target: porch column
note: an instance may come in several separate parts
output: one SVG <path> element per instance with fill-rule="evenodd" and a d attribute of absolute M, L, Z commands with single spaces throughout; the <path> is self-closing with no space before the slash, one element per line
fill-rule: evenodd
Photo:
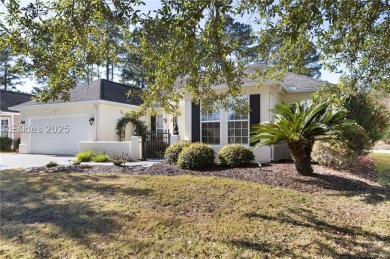
<path fill-rule="evenodd" d="M 141 141 L 141 137 L 139 136 L 132 136 L 131 139 L 131 157 L 135 159 L 141 159 L 142 157 L 142 148 L 140 143 Z"/>

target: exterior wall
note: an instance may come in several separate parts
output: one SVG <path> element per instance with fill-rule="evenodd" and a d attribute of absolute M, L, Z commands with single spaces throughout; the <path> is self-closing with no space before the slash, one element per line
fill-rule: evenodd
<path fill-rule="evenodd" d="M 88 126 L 88 135 L 87 139 L 82 139 L 82 141 L 117 141 L 116 131 L 115 129 L 118 119 L 122 118 L 127 113 L 137 108 L 126 105 L 119 104 L 101 103 L 68 103 L 57 105 L 42 105 L 25 109 L 21 109 L 20 114 L 20 119 L 25 121 L 24 127 L 28 129 L 31 125 L 31 121 L 35 118 L 48 118 L 74 116 L 84 115 L 88 118 L 94 117 L 94 121 L 92 125 L 89 125 L 89 120 L 84 121 Z M 19 135 L 21 136 L 20 153 L 31 153 L 31 132 L 23 132 Z M 133 131 L 133 125 L 129 123 L 126 129 L 126 140 L 129 141 Z M 148 122 L 146 117 L 140 119 L 146 121 L 146 123 L 150 123 L 150 118 Z"/>
<path fill-rule="evenodd" d="M 300 93 L 298 94 L 284 93 L 279 85 L 276 84 L 258 87 L 254 86 L 247 86 L 243 88 L 243 95 L 247 95 L 260 94 L 260 122 L 268 122 L 272 120 L 273 116 L 272 112 L 270 110 L 278 103 L 283 102 L 281 101 L 291 102 L 303 100 L 310 98 L 310 93 Z M 192 140 L 192 113 L 191 96 L 187 94 L 184 95 L 184 100 L 180 102 L 179 111 L 181 115 L 178 119 L 178 124 L 181 140 Z M 288 149 L 286 145 L 277 145 L 272 147 L 268 146 L 263 146 L 253 149 L 256 161 L 265 162 L 273 160 L 291 159 Z M 225 145 L 227 144 L 227 112 L 224 110 L 220 110 L 220 145 L 210 145 L 216 153 Z"/>
<path fill-rule="evenodd" d="M 269 121 L 272 116 L 269 110 L 275 103 L 280 102 L 280 98 L 274 89 L 278 90 L 280 88 L 277 86 L 265 86 L 259 87 L 252 86 L 254 87 L 245 87 L 242 95 L 247 95 L 260 94 L 260 121 L 265 122 Z M 184 96 L 184 100 L 180 102 L 180 106 L 179 111 L 181 115 L 178 119 L 178 124 L 180 135 L 180 140 L 192 140 L 192 111 L 191 96 L 187 94 Z M 223 146 L 228 144 L 227 141 L 228 130 L 227 125 L 227 111 L 221 109 L 220 114 L 220 145 L 211 145 L 215 152 L 217 153 Z M 262 146 L 254 149 L 255 159 L 262 162 L 271 161 L 272 157 L 272 153 L 271 147 L 266 146 Z M 250 119 L 248 117 L 248 122 Z"/>
<path fill-rule="evenodd" d="M 136 108 L 129 107 L 125 105 L 115 104 L 102 103 L 97 105 L 97 114 L 95 122 L 97 126 L 97 136 L 96 140 L 101 141 L 116 141 L 118 140 L 115 129 L 118 121 L 120 119 L 127 113 L 136 110 Z M 125 141 L 130 141 L 133 131 L 133 126 L 130 122 L 126 128 Z M 146 122 L 146 117 L 143 117 L 139 119 Z M 150 119 L 145 123 L 150 124 Z"/>
<path fill-rule="evenodd" d="M 26 121 L 23 127 L 21 134 L 20 132 L 21 143 L 19 147 L 19 153 L 31 153 L 31 133 L 31 121 L 35 118 L 63 117 L 72 116 L 85 115 L 89 117 L 95 117 L 94 109 L 89 105 L 84 104 L 80 105 L 75 104 L 75 105 L 56 106 L 52 105 L 43 105 L 29 109 L 24 109 L 20 111 L 20 120 Z M 95 124 L 90 126 L 88 132 L 88 138 L 86 141 L 90 140 L 94 140 L 95 132 Z M 89 124 L 89 120 L 84 123 Z"/>

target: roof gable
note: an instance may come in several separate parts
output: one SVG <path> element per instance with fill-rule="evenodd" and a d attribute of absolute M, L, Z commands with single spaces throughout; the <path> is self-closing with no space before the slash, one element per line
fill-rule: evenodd
<path fill-rule="evenodd" d="M 30 101 L 32 96 L 31 94 L 9 91 L 4 90 L 0 90 L 0 103 L 1 107 L 0 110 L 4 112 L 18 112 L 14 110 L 10 110 L 9 107 L 11 107 Z"/>
<path fill-rule="evenodd" d="M 325 84 L 330 84 L 329 82 L 318 79 L 313 78 L 303 75 L 299 75 L 291 72 L 287 72 L 284 77 L 282 82 L 273 81 L 269 79 L 265 79 L 265 83 L 277 83 L 281 84 L 285 87 L 285 91 L 292 93 L 309 92 L 313 92 L 320 87 Z M 250 86 L 255 85 L 259 82 L 259 78 L 254 78 L 250 75 L 256 74 L 256 71 L 261 71 L 270 68 L 266 65 L 258 63 L 256 64 L 248 65 L 244 70 L 245 77 L 244 75 L 241 79 L 242 86 Z M 178 78 L 175 82 L 175 88 L 180 88 L 184 85 L 189 78 L 188 74 L 182 78 Z M 217 87 L 226 87 L 226 84 L 222 84 Z"/>
<path fill-rule="evenodd" d="M 132 97 L 128 98 L 127 93 L 129 90 L 142 91 L 141 89 L 126 85 L 102 79 L 100 79 L 85 84 L 79 85 L 69 91 L 69 101 L 66 102 L 60 99 L 55 100 L 47 102 L 47 104 L 62 103 L 67 103 L 87 101 L 93 101 L 104 100 L 114 102 L 127 104 L 132 105 L 138 105 L 142 104 L 142 99 L 139 97 Z M 33 101 L 29 101 L 20 105 L 21 106 L 25 106 L 41 104 L 45 104 L 45 103 Z"/>

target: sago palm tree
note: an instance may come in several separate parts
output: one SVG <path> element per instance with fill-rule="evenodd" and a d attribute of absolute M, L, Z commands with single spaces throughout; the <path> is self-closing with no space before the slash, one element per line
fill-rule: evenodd
<path fill-rule="evenodd" d="M 286 103 L 278 103 L 273 110 L 274 118 L 271 123 L 265 123 L 253 126 L 252 131 L 252 142 L 257 142 L 256 146 L 265 145 L 271 145 L 283 143 L 287 143 L 297 171 L 303 175 L 311 175 L 313 171 L 311 164 L 311 153 L 315 140 L 333 139 L 338 137 L 344 130 L 352 130 L 355 126 L 354 121 L 346 120 L 347 110 L 333 108 L 326 103 L 316 104 L 312 104 L 309 102 L 304 102 L 300 103 L 296 103 L 294 107 Z"/>

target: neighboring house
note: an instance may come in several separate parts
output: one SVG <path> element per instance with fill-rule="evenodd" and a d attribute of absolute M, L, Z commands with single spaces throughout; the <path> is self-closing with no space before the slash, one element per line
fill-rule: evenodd
<path fill-rule="evenodd" d="M 24 93 L 2 90 L 0 90 L 0 106 L 1 106 L 0 110 L 1 132 L 1 136 L 6 136 L 10 137 L 13 141 L 12 149 L 16 149 L 18 140 L 20 136 L 19 133 L 20 121 L 21 123 L 20 115 L 18 111 L 8 108 L 28 101 L 31 99 L 32 95 Z"/>
<path fill-rule="evenodd" d="M 62 154 L 74 154 L 78 152 L 79 141 L 113 141 L 117 140 L 115 128 L 118 120 L 123 117 L 125 113 L 137 109 L 142 102 L 141 98 L 127 98 L 126 93 L 130 90 L 140 91 L 140 89 L 102 79 L 83 85 L 77 86 L 70 91 L 70 98 L 68 102 L 64 102 L 60 100 L 52 101 L 45 103 L 31 101 L 12 108 L 20 111 L 21 116 L 21 120 L 25 121 L 23 132 L 21 134 L 21 143 L 19 147 L 19 153 Z"/>
<path fill-rule="evenodd" d="M 40 128 L 45 132 L 37 133 L 27 132 L 21 135 L 20 153 L 71 154 L 77 153 L 78 141 L 113 141 L 117 139 L 115 128 L 118 119 L 122 118 L 124 113 L 137 109 L 142 100 L 135 98 L 130 100 L 126 98 L 126 91 L 133 88 L 128 86 L 104 80 L 98 80 L 87 85 L 79 86 L 70 91 L 70 102 L 54 102 L 45 104 L 29 102 L 13 108 L 19 110 L 30 129 Z M 180 117 L 164 114 L 159 109 L 156 117 L 147 117 L 141 118 L 152 129 L 158 132 L 172 131 L 173 125 L 177 122 L 180 140 L 201 141 L 209 144 L 217 151 L 226 144 L 237 143 L 249 146 L 250 129 L 251 125 L 272 120 L 271 110 L 275 104 L 283 101 L 292 103 L 296 100 L 309 99 L 311 93 L 327 82 L 287 72 L 283 82 L 269 81 L 264 82 L 261 87 L 257 86 L 258 80 L 243 78 L 242 97 L 248 101 L 251 111 L 244 115 L 235 114 L 231 111 L 220 110 L 211 114 L 201 114 L 201 107 L 192 102 L 191 94 L 185 93 L 179 107 Z M 263 147 L 254 149 L 257 161 L 267 161 L 284 159 L 289 157 L 288 149 L 282 146 L 270 147 Z M 252 65 L 247 68 L 246 72 L 251 73 L 256 69 L 264 69 L 263 65 Z M 213 88 L 221 92 L 226 89 L 226 85 L 218 85 Z M 53 133 L 53 130 L 59 131 L 63 126 L 62 133 Z M 126 134 L 126 140 L 130 140 L 131 134 Z M 91 118 L 95 119 L 91 126 L 89 122 Z M 133 132 L 130 128 L 126 132 Z"/>

